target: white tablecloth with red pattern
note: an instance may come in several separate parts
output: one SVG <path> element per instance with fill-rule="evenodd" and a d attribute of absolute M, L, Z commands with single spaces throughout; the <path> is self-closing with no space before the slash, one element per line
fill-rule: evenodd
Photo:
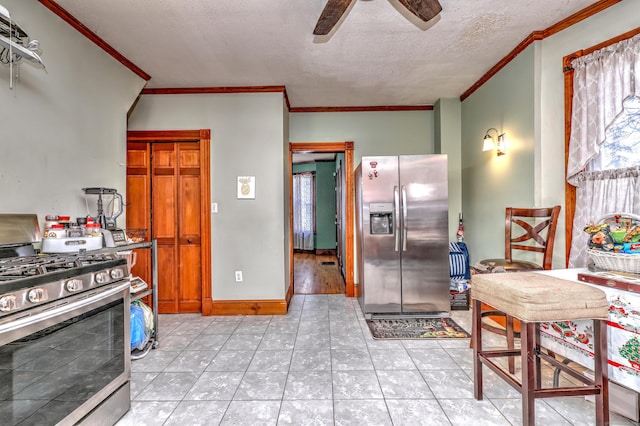
<path fill-rule="evenodd" d="M 610 380 L 634 390 L 640 393 L 640 294 L 586 283 L 582 283 L 586 285 L 592 285 L 604 291 L 609 302 L 608 337 L 608 352 L 609 376 Z M 546 323 L 541 323 L 541 345 L 546 348 L 562 356 L 593 370 L 593 320 Z M 578 282 L 577 275 L 582 272 L 588 273 L 587 269 L 565 269 L 539 272 L 559 278 Z"/>

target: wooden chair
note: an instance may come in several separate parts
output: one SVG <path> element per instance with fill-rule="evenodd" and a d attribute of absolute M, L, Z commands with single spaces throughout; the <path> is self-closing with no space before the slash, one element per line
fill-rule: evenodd
<path fill-rule="evenodd" d="M 492 271 L 499 271 L 512 272 L 538 270 L 548 270 L 552 268 L 552 260 L 555 234 L 561 206 L 557 206 L 550 208 L 517 208 L 507 207 L 505 218 L 505 259 L 486 259 L 478 262 Z M 513 254 L 514 250 L 543 253 L 542 265 L 528 261 L 514 259 Z"/>
<path fill-rule="evenodd" d="M 479 274 L 503 272 L 508 273 L 552 269 L 552 263 L 555 234 L 561 206 L 560 205 L 549 208 L 519 208 L 507 207 L 505 217 L 505 259 L 488 259 L 482 260 L 472 267 L 472 274 Z M 514 345 L 514 339 L 520 337 L 520 323 L 516 320 L 491 306 L 483 303 L 481 317 L 492 321 L 482 320 L 482 328 L 506 337 L 508 348 L 513 349 Z M 534 252 L 542 253 L 542 265 L 530 261 L 514 259 L 514 251 Z M 514 359 L 509 357 L 509 372 L 514 373 Z"/>

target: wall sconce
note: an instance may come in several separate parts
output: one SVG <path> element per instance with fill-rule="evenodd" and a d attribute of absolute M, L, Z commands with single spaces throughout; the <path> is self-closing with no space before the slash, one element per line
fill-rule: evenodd
<path fill-rule="evenodd" d="M 483 151 L 489 151 L 495 149 L 497 152 L 497 156 L 506 155 L 506 134 L 504 133 L 500 134 L 496 128 L 489 128 L 486 132 L 483 141 Z M 490 134 L 492 131 L 495 132 L 495 138 Z"/>

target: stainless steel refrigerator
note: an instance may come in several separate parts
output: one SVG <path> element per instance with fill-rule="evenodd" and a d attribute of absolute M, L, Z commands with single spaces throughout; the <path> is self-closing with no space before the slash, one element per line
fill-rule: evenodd
<path fill-rule="evenodd" d="M 450 310 L 448 243 L 448 188 L 446 155 L 365 156 L 356 170 L 356 191 L 358 235 L 357 240 L 359 299 L 363 312 L 369 317 L 375 314 L 446 315 Z"/>

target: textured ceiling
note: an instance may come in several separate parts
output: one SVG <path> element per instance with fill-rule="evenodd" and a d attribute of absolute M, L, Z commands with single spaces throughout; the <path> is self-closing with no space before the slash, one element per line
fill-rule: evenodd
<path fill-rule="evenodd" d="M 425 25 L 403 9 L 397 0 L 358 0 L 332 33 L 324 37 L 313 36 L 312 31 L 327 0 L 56 0 L 60 5 L 123 55 L 152 76 L 147 88 L 251 86 L 285 86 L 292 107 L 430 105 L 440 98 L 458 97 L 533 31 L 542 30 L 596 2 L 592 0 L 440 0 L 443 12 Z"/>

